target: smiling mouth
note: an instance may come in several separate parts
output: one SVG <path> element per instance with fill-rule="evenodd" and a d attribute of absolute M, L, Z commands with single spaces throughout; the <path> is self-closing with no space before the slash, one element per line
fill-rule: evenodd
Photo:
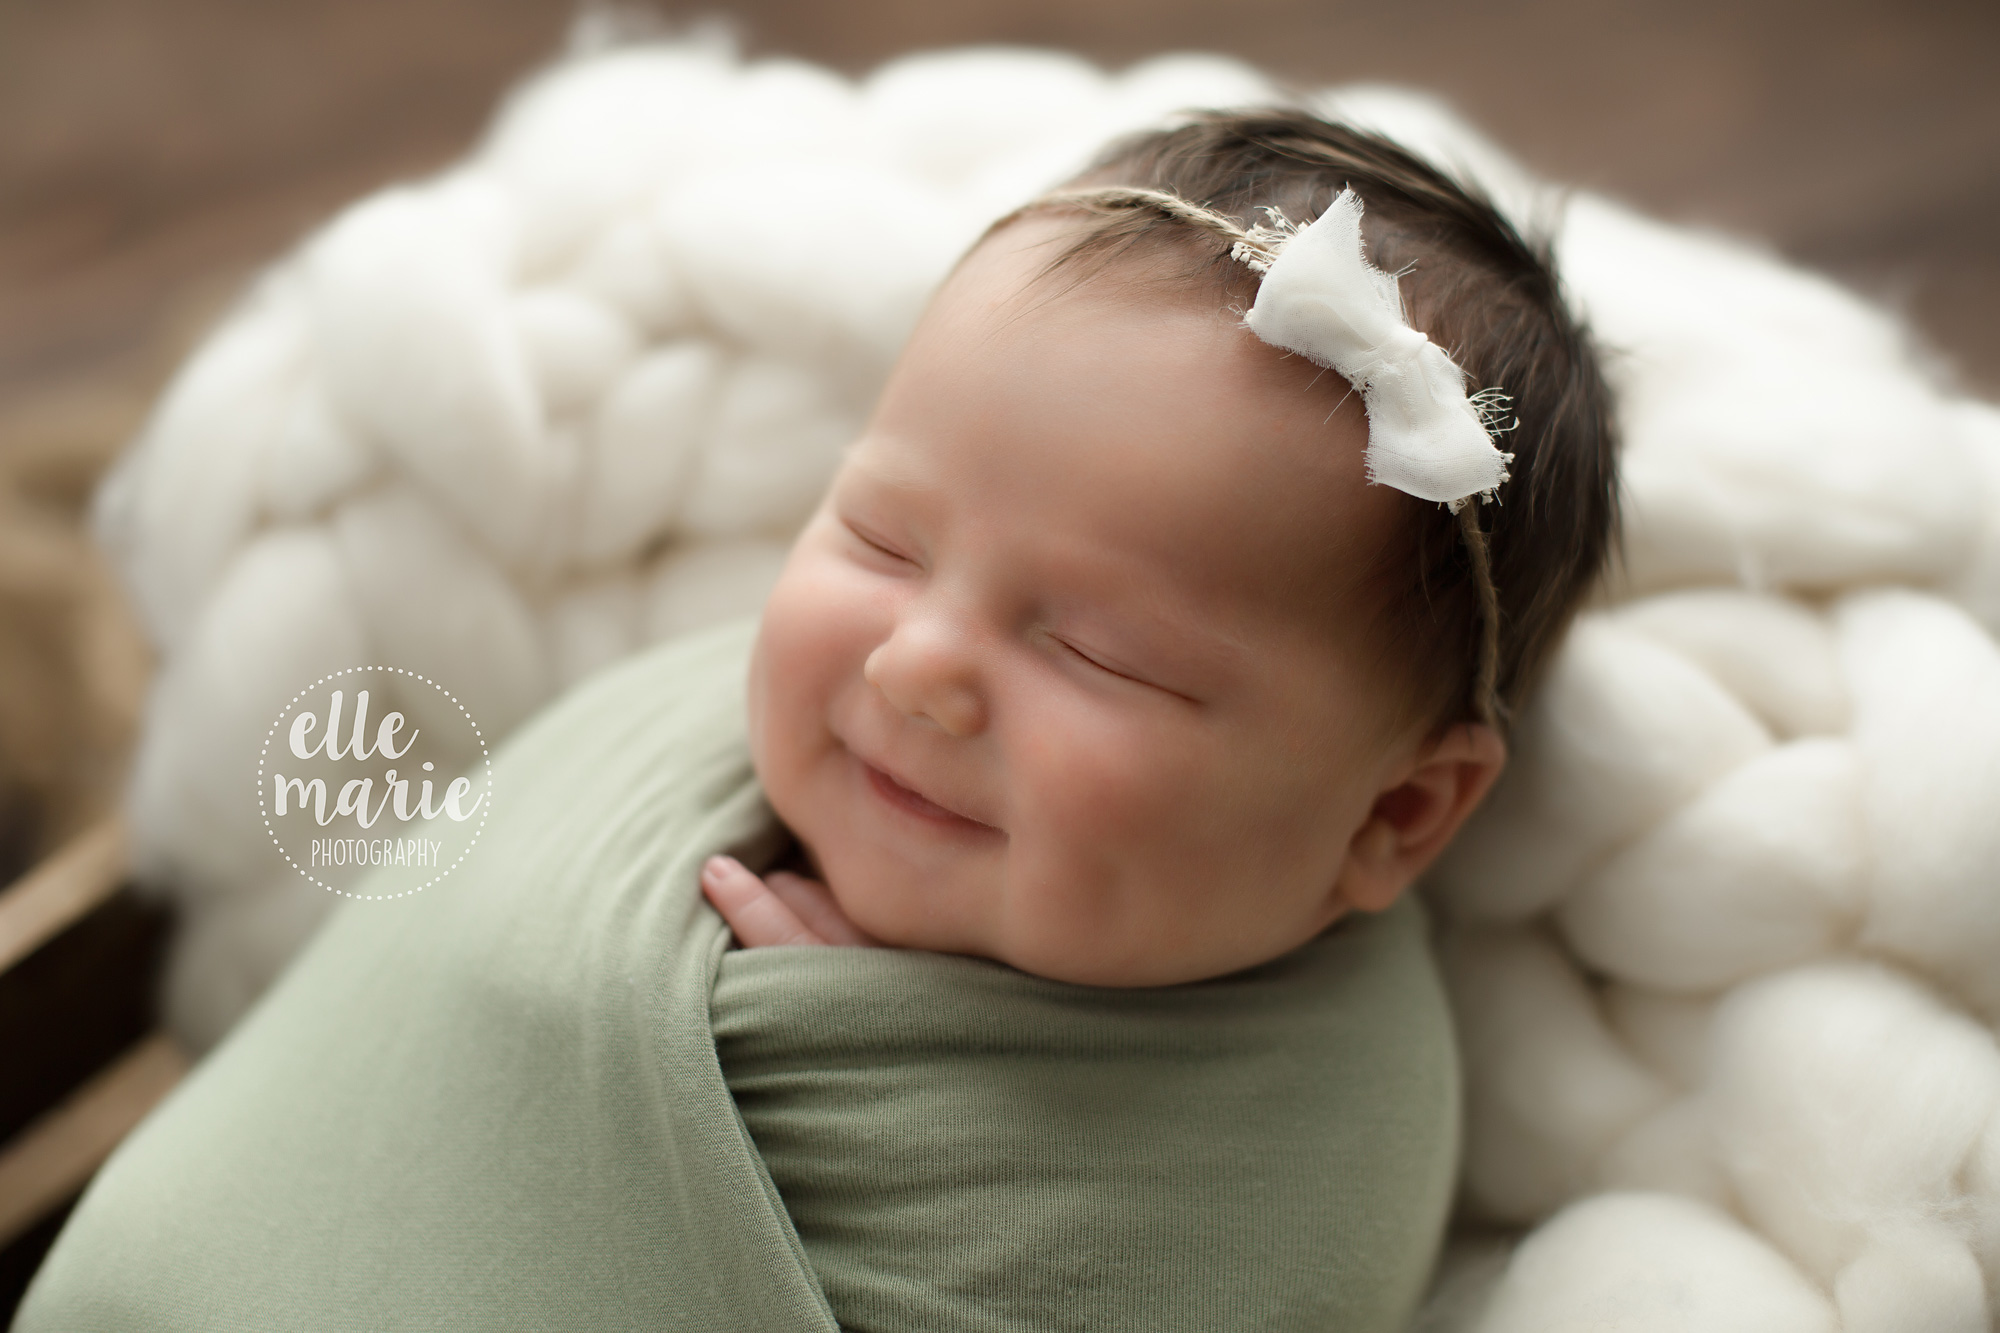
<path fill-rule="evenodd" d="M 863 760 L 859 760 L 870 785 L 881 798 L 904 812 L 939 826 L 967 831 L 998 832 L 992 826 L 976 821 L 936 804 L 920 794 L 902 785 L 886 773 Z"/>

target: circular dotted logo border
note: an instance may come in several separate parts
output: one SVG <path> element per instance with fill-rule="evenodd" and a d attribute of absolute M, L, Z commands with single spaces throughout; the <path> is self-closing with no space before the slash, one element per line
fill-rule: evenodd
<path fill-rule="evenodd" d="M 325 675 L 295 693 L 268 730 L 260 755 L 257 780 L 259 803 L 265 826 L 277 850 L 300 875 L 327 891 L 357 900 L 387 901 L 413 895 L 438 882 L 452 873 L 476 845 L 482 835 L 492 804 L 491 760 L 482 732 L 460 701 L 437 682 L 416 672 L 394 667 L 376 665 L 351 667 Z M 479 744 L 487 782 L 487 801 L 471 840 L 448 867 L 415 888 L 392 894 L 370 894 L 354 893 L 328 885 L 297 864 L 283 846 L 271 824 L 269 807 L 263 783 L 269 746 L 280 724 L 291 715 L 295 706 L 306 693 L 339 676 L 368 671 L 390 672 L 424 682 L 434 688 L 456 707 L 472 730 Z"/>

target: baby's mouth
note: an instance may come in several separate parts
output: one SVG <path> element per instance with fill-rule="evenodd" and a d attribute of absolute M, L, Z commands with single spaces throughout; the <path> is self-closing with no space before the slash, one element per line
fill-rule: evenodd
<path fill-rule="evenodd" d="M 908 813 L 939 825 L 970 831 L 997 832 L 993 827 L 939 805 L 899 782 L 892 776 L 857 756 L 870 785 L 884 800 Z"/>

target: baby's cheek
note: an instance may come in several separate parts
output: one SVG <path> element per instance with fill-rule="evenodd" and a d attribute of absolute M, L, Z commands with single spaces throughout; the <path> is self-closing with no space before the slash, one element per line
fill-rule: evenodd
<path fill-rule="evenodd" d="M 764 666 L 763 694 L 771 701 L 826 695 L 834 688 L 843 672 L 856 675 L 884 615 L 864 577 L 817 553 L 803 541 L 766 602 L 759 640 Z"/>
<path fill-rule="evenodd" d="M 1079 724 L 1036 746 L 1036 757 L 1045 776 L 1030 828 L 1036 836 L 1016 839 L 1014 918 L 1021 938 L 1032 940 L 1043 958 L 1075 978 L 1113 984 L 1156 984 L 1147 979 L 1198 954 L 1216 930 L 1216 902 L 1233 900 L 1235 831 L 1228 794 L 1217 786 L 1218 756 L 1185 735 Z"/>
<path fill-rule="evenodd" d="M 1169 730 L 1085 715 L 1040 731 L 1033 740 L 1033 771 L 1025 776 L 1025 790 L 1033 793 L 1039 821 L 1061 845 L 1080 858 L 1147 862 L 1164 849 L 1183 843 L 1191 827 L 1203 826 L 1212 812 L 1215 797 L 1209 777 L 1215 757 L 1189 737 Z"/>
<path fill-rule="evenodd" d="M 898 602 L 905 591 L 898 581 L 880 576 L 836 555 L 820 552 L 813 543 L 803 540 L 765 606 L 766 623 L 775 619 L 787 653 L 786 670 L 825 672 L 836 666 L 858 673 L 862 659 L 893 630 Z"/>
<path fill-rule="evenodd" d="M 816 750 L 823 747 L 828 724 L 829 703 L 837 686 L 842 656 L 838 617 L 828 617 L 825 599 L 815 595 L 814 580 L 787 572 L 766 604 L 751 665 L 747 703 L 752 761 L 779 814 L 792 817 L 786 806 L 802 780 Z"/>

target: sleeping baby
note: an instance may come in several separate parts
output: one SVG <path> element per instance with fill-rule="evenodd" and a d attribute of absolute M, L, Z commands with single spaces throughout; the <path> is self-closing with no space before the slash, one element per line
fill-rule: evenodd
<path fill-rule="evenodd" d="M 1602 562 L 1614 516 L 1608 395 L 1547 260 L 1485 203 L 1385 139 L 1283 109 L 1209 114 L 1116 145 L 1084 175 L 994 225 L 940 288 L 755 624 L 733 624 L 654 648 L 588 681 L 521 729 L 496 759 L 494 828 L 461 873 L 405 900 L 346 903 L 254 1012 L 117 1152 L 79 1206 L 30 1293 L 17 1328 L 1333 1329 L 1390 1333 L 1409 1322 L 1443 1231 L 1455 1172 L 1459 1089 L 1448 1014 L 1410 887 L 1483 797 L 1505 762 L 1505 726 Z"/>

